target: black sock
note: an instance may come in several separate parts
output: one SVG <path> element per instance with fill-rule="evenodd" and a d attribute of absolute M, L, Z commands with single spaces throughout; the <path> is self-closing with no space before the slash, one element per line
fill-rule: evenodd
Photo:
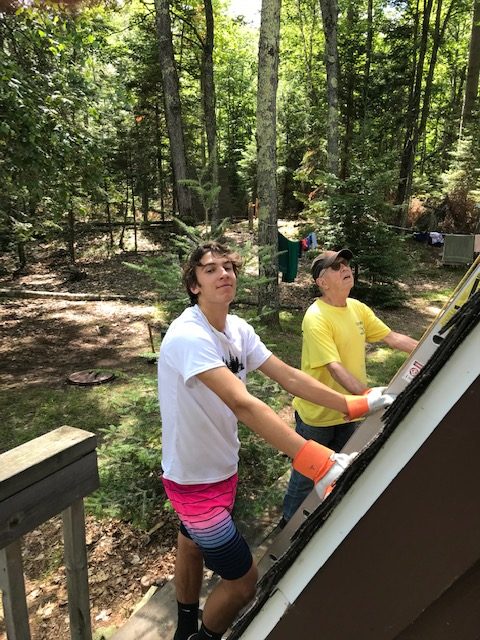
<path fill-rule="evenodd" d="M 178 622 L 176 631 L 173 640 L 188 640 L 188 638 L 198 630 L 198 621 L 199 601 L 191 604 L 185 604 L 177 601 L 178 611 Z"/>
<path fill-rule="evenodd" d="M 211 631 L 202 623 L 200 630 L 189 639 L 192 640 L 221 640 L 224 633 L 218 633 Z"/>

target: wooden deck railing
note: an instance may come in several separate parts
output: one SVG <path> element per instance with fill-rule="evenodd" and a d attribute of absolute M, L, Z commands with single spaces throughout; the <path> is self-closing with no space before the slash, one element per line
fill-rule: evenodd
<path fill-rule="evenodd" d="M 88 575 L 83 498 L 99 486 L 95 435 L 79 429 L 64 426 L 0 455 L 0 585 L 8 640 L 31 640 L 21 552 L 21 537 L 55 515 L 62 513 L 64 544 L 64 554 L 68 595 L 71 640 L 92 640 L 88 586 Z"/>

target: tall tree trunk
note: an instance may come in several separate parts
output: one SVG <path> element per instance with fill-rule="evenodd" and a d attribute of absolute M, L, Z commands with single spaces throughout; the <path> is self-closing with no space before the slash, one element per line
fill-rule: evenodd
<path fill-rule="evenodd" d="M 464 86 L 466 77 L 466 65 L 458 69 L 454 65 L 454 73 L 453 80 L 451 84 L 451 93 L 446 116 L 446 122 L 460 121 L 463 105 Z M 458 137 L 458 132 L 454 131 L 453 127 L 444 127 L 441 144 L 440 170 L 445 171 L 450 164 L 451 160 L 449 153 L 453 144 Z"/>
<path fill-rule="evenodd" d="M 143 116 L 137 115 L 135 118 L 136 153 L 137 184 L 138 183 L 141 196 L 141 208 L 144 223 L 148 223 L 149 197 L 148 190 L 147 170 L 145 158 L 145 154 L 142 149 L 142 144 L 140 124 L 143 120 Z"/>
<path fill-rule="evenodd" d="M 204 5 L 206 25 L 206 35 L 202 53 L 202 72 L 203 104 L 208 151 L 208 160 L 211 179 L 212 189 L 216 188 L 218 184 L 218 165 L 217 142 L 217 132 L 215 106 L 215 91 L 213 61 L 214 37 L 214 18 L 211 0 L 204 0 Z M 211 223 L 213 230 L 217 227 L 220 221 L 218 203 L 218 196 L 213 199 L 211 210 Z"/>
<path fill-rule="evenodd" d="M 417 69 L 418 37 L 420 22 L 420 0 L 416 0 L 416 4 L 414 18 L 414 25 L 412 37 L 413 49 L 412 54 L 410 78 L 407 114 L 411 112 L 413 108 L 413 102 Z"/>
<path fill-rule="evenodd" d="M 432 48 L 427 76 L 425 82 L 423 94 L 423 100 L 419 117 L 419 121 L 414 124 L 411 136 L 411 144 L 409 148 L 410 154 L 409 158 L 410 166 L 410 172 L 406 182 L 406 188 L 404 196 L 404 204 L 409 200 L 413 173 L 415 156 L 419 141 L 425 132 L 430 110 L 431 94 L 435 69 L 439 48 L 442 44 L 445 33 L 453 8 L 455 0 L 451 0 L 450 4 L 441 25 L 441 17 L 443 0 L 437 0 L 437 4 L 433 34 Z M 405 227 L 407 219 L 408 207 L 403 207 L 402 215 L 399 221 L 401 227 Z"/>
<path fill-rule="evenodd" d="M 138 251 L 138 239 L 137 226 L 136 209 L 135 196 L 133 188 L 132 187 L 131 194 L 131 208 L 133 221 L 134 239 L 134 253 L 136 254 Z"/>
<path fill-rule="evenodd" d="M 162 223 L 165 219 L 164 187 L 163 158 L 161 136 L 159 106 L 157 99 L 155 102 L 155 128 L 156 150 L 156 154 L 158 178 L 158 193 L 160 201 L 161 215 Z"/>
<path fill-rule="evenodd" d="M 397 188 L 396 205 L 403 205 L 408 201 L 411 185 L 415 152 L 414 141 L 414 132 L 417 126 L 420 110 L 424 64 L 427 48 L 431 9 L 432 9 L 433 0 L 424 0 L 424 6 L 421 38 L 419 47 L 417 63 L 415 69 L 413 82 L 411 86 L 409 105 L 406 121 L 406 127 L 403 148 L 400 165 L 399 180 Z M 404 206 L 399 218 L 400 225 L 403 226 L 407 213 L 406 207 Z"/>
<path fill-rule="evenodd" d="M 301 0 L 296 0 L 297 11 L 299 19 L 304 55 L 304 63 L 306 71 L 306 80 L 310 102 L 313 106 L 319 102 L 317 86 L 313 78 L 314 65 L 313 64 L 313 36 L 316 32 L 317 21 L 318 13 L 317 15 L 318 6 L 315 0 L 312 9 L 313 12 L 305 18 L 303 10 L 303 4 Z M 306 25 L 308 25 L 310 35 L 307 38 L 306 29 Z"/>
<path fill-rule="evenodd" d="M 25 244 L 23 241 L 19 241 L 16 245 L 17 251 L 17 255 L 19 264 L 19 268 L 20 270 L 24 268 L 27 264 L 27 260 L 25 248 Z"/>
<path fill-rule="evenodd" d="M 416 135 L 416 143 L 423 134 L 424 134 L 430 111 L 431 96 L 434 74 L 438 55 L 438 51 L 443 41 L 446 29 L 456 0 L 451 0 L 450 4 L 446 13 L 442 24 L 441 25 L 442 0 L 437 0 L 437 6 L 431 56 L 426 80 L 425 84 L 423 101 L 420 121 Z"/>
<path fill-rule="evenodd" d="M 473 118 L 477 101 L 479 81 L 480 65 L 480 0 L 473 0 L 472 22 L 467 73 L 464 100 L 463 104 L 460 128 L 460 137 L 464 134 Z"/>
<path fill-rule="evenodd" d="M 350 38 L 348 46 L 347 44 L 345 88 L 345 133 L 343 141 L 340 171 L 340 178 L 345 181 L 349 174 L 350 150 L 353 138 L 354 116 L 355 109 L 354 100 L 355 72 L 354 59 L 357 54 L 356 45 L 351 43 Z M 347 13 L 347 32 L 353 32 L 358 16 L 355 0 L 350 0 L 348 4 Z"/>
<path fill-rule="evenodd" d="M 123 223 L 119 239 L 118 246 L 123 252 L 125 248 L 124 239 L 125 233 L 128 220 L 129 200 L 129 195 L 130 173 L 130 168 L 127 166 L 126 187 L 125 199 L 124 201 L 123 208 L 124 214 L 123 219 Z"/>
<path fill-rule="evenodd" d="M 72 265 L 75 265 L 76 260 L 75 243 L 75 215 L 73 203 L 72 199 L 70 197 L 69 201 L 68 212 L 68 237 L 67 241 L 69 258 Z"/>
<path fill-rule="evenodd" d="M 320 0 L 320 5 L 322 13 L 323 29 L 325 37 L 325 58 L 327 81 L 327 94 L 328 112 L 327 125 L 328 129 L 327 134 L 327 154 L 328 152 L 327 165 L 328 171 L 333 175 L 338 176 L 339 161 L 338 93 L 340 76 L 339 71 L 339 64 L 337 38 L 338 9 L 337 0 Z"/>
<path fill-rule="evenodd" d="M 263 0 L 262 4 L 259 42 L 257 108 L 256 116 L 257 156 L 257 177 L 259 236 L 259 276 L 268 278 L 267 283 L 259 285 L 259 296 L 258 303 L 260 309 L 269 308 L 268 321 L 270 325 L 279 325 L 278 251 L 276 157 L 276 98 L 278 82 L 280 19 L 281 0 Z"/>
<path fill-rule="evenodd" d="M 114 243 L 112 223 L 108 187 L 107 179 L 104 176 L 104 188 L 106 201 L 105 203 L 106 207 L 107 221 L 109 236 L 110 249 L 112 249 Z"/>
<path fill-rule="evenodd" d="M 368 95 L 373 48 L 373 0 L 368 0 L 367 7 L 367 29 L 365 49 L 365 59 L 364 72 L 362 96 L 362 125 L 363 133 L 365 133 L 365 127 L 368 110 Z"/>
<path fill-rule="evenodd" d="M 155 0 L 156 21 L 159 55 L 162 78 L 166 119 L 170 145 L 170 149 L 179 216 L 183 219 L 189 219 L 192 215 L 192 199 L 190 191 L 182 181 L 188 178 L 187 164 L 184 137 L 179 88 L 179 81 L 174 56 L 172 40 L 171 23 L 169 11 L 169 0 Z"/>

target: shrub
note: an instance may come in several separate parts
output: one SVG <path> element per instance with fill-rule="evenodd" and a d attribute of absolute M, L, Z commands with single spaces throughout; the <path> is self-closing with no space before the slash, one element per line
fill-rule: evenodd
<path fill-rule="evenodd" d="M 397 306 L 403 298 L 403 294 L 396 282 L 397 278 L 406 273 L 408 266 L 407 257 L 403 247 L 404 239 L 390 228 L 386 222 L 392 215 L 391 209 L 377 197 L 373 184 L 361 177 L 352 177 L 343 182 L 337 181 L 330 188 L 325 190 L 323 200 L 312 202 L 307 209 L 308 214 L 316 219 L 318 241 L 324 249 L 350 248 L 354 255 L 354 268 L 358 294 L 362 293 L 362 299 L 368 287 L 368 302 L 388 306 Z"/>

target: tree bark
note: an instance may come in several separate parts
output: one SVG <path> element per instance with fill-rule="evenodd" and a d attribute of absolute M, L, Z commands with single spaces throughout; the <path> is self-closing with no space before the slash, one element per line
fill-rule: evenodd
<path fill-rule="evenodd" d="M 169 0 L 155 0 L 156 20 L 157 35 L 159 48 L 159 55 L 165 104 L 165 112 L 170 145 L 170 152 L 172 163 L 179 217 L 187 221 L 192 215 L 192 198 L 189 188 L 181 182 L 188 178 L 187 164 L 182 117 L 178 75 L 174 57 L 169 6 Z"/>
<path fill-rule="evenodd" d="M 280 19 L 281 0 L 263 0 L 262 4 L 259 42 L 256 126 L 257 132 L 257 174 L 259 237 L 259 275 L 268 279 L 266 283 L 259 285 L 259 310 L 267 308 L 270 310 L 266 320 L 272 325 L 279 325 L 278 251 L 277 210 L 276 151 L 276 98 L 278 82 Z"/>
<path fill-rule="evenodd" d="M 448 105 L 448 110 L 446 113 L 446 122 L 460 121 L 462 112 L 464 89 L 466 74 L 466 66 L 458 67 L 453 63 L 453 78 L 451 84 L 451 88 L 450 99 Z M 451 160 L 449 152 L 456 139 L 458 139 L 458 130 L 456 133 L 453 127 L 444 127 L 443 133 L 440 146 L 441 155 L 439 168 L 442 172 L 446 170 L 450 164 Z"/>
<path fill-rule="evenodd" d="M 427 76 L 425 82 L 421 112 L 417 118 L 417 122 L 413 122 L 413 128 L 411 134 L 411 141 L 408 160 L 409 174 L 406 176 L 404 198 L 403 202 L 406 203 L 410 196 L 411 187 L 415 157 L 419 141 L 425 131 L 430 110 L 431 97 L 435 68 L 438 55 L 438 51 L 443 41 L 445 33 L 453 8 L 455 0 L 451 0 L 450 4 L 444 18 L 443 23 L 441 23 L 441 17 L 443 0 L 437 0 L 437 4 L 433 34 L 432 48 Z M 408 211 L 407 207 L 403 207 L 402 215 L 399 221 L 400 226 L 405 227 L 406 225 Z"/>
<path fill-rule="evenodd" d="M 446 13 L 442 24 L 441 25 L 442 0 L 437 0 L 437 7 L 431 56 L 426 80 L 425 84 L 423 101 L 420 121 L 416 135 L 416 143 L 418 143 L 419 138 L 424 134 L 426 127 L 430 110 L 431 96 L 435 69 L 438 55 L 438 51 L 443 41 L 445 33 L 453 8 L 455 0 L 451 0 L 450 4 Z"/>
<path fill-rule="evenodd" d="M 427 47 L 430 18 L 433 0 L 424 0 L 424 6 L 422 28 L 422 32 L 418 54 L 418 58 L 412 80 L 409 107 L 407 114 L 404 142 L 400 165 L 399 180 L 397 188 L 396 205 L 404 205 L 408 199 L 410 193 L 414 159 L 415 154 L 414 141 L 414 132 L 417 126 L 419 116 L 421 100 L 421 94 L 424 65 Z M 406 216 L 406 211 L 402 211 L 400 215 L 399 221 L 400 227 Z"/>
<path fill-rule="evenodd" d="M 148 223 L 149 200 L 147 172 L 145 154 L 142 149 L 142 137 L 140 129 L 140 123 L 143 119 L 143 116 L 135 116 L 136 157 L 137 181 L 141 197 L 141 208 L 144 223 Z"/>
<path fill-rule="evenodd" d="M 27 264 L 27 260 L 25 248 L 25 243 L 21 241 L 16 244 L 18 260 L 19 264 L 19 269 L 23 269 L 26 265 Z"/>
<path fill-rule="evenodd" d="M 123 204 L 124 216 L 123 224 L 121 232 L 119 238 L 118 246 L 123 252 L 124 248 L 124 239 L 125 231 L 127 227 L 128 214 L 129 204 L 129 196 L 130 174 L 130 168 L 127 164 L 126 188 L 125 199 Z"/>
<path fill-rule="evenodd" d="M 464 134 L 473 118 L 477 101 L 480 69 L 480 0 L 473 0 L 472 22 L 466 83 L 460 128 L 460 138 Z"/>
<path fill-rule="evenodd" d="M 206 136 L 207 136 L 208 158 L 211 180 L 212 189 L 218 186 L 218 165 L 217 142 L 217 131 L 215 107 L 216 102 L 214 76 L 213 60 L 214 40 L 214 18 L 211 0 L 204 0 L 204 4 L 206 27 L 206 35 L 202 52 L 202 89 Z M 212 203 L 211 212 L 211 223 L 213 230 L 217 227 L 220 221 L 218 203 L 218 197 L 215 197 Z"/>
<path fill-rule="evenodd" d="M 302 0 L 296 0 L 296 6 L 299 19 L 304 55 L 304 61 L 306 72 L 306 79 L 310 101 L 313 106 L 319 102 L 317 86 L 313 78 L 314 65 L 313 60 L 313 35 L 316 31 L 318 15 L 318 6 L 315 0 L 312 9 L 312 13 L 305 18 L 303 11 Z M 306 27 L 307 23 L 309 28 L 309 34 L 307 39 Z"/>
<path fill-rule="evenodd" d="M 162 222 L 165 220 L 164 186 L 163 158 L 160 123 L 159 105 L 157 100 L 155 100 L 155 128 L 156 150 L 156 155 L 158 178 L 158 192 L 160 201 L 161 215 Z"/>
<path fill-rule="evenodd" d="M 68 252 L 71 264 L 75 265 L 76 260 L 75 241 L 75 215 L 73 203 L 72 199 L 70 197 L 68 208 L 68 236 L 67 240 Z"/>
<path fill-rule="evenodd" d="M 337 0 L 320 0 L 320 4 L 322 13 L 323 27 L 325 38 L 325 59 L 327 79 L 327 96 L 328 110 L 327 125 L 328 129 L 327 134 L 327 167 L 329 172 L 338 177 L 339 157 L 338 108 L 339 64 L 337 38 L 338 9 Z"/>
<path fill-rule="evenodd" d="M 353 139 L 354 118 L 355 110 L 354 97 L 355 77 L 354 56 L 357 54 L 349 39 L 346 54 L 345 94 L 345 132 L 343 140 L 340 170 L 340 179 L 345 181 L 349 174 L 350 152 Z M 353 32 L 358 16 L 357 4 L 354 0 L 350 0 L 348 4 L 347 13 L 347 32 Z"/>
<path fill-rule="evenodd" d="M 134 191 L 133 186 L 133 175 L 132 177 L 131 202 L 131 209 L 133 221 L 134 239 L 134 253 L 136 254 L 138 251 L 137 225 L 136 212 L 136 207 Z"/>
<path fill-rule="evenodd" d="M 107 221 L 109 235 L 110 247 L 112 250 L 114 242 L 112 224 L 109 196 L 107 179 L 104 177 L 104 188 L 106 201 L 105 203 L 106 207 Z"/>
<path fill-rule="evenodd" d="M 365 49 L 365 59 L 362 98 L 362 129 L 365 134 L 365 127 L 368 110 L 368 95 L 373 47 L 373 0 L 368 0 L 367 9 L 367 29 Z"/>

